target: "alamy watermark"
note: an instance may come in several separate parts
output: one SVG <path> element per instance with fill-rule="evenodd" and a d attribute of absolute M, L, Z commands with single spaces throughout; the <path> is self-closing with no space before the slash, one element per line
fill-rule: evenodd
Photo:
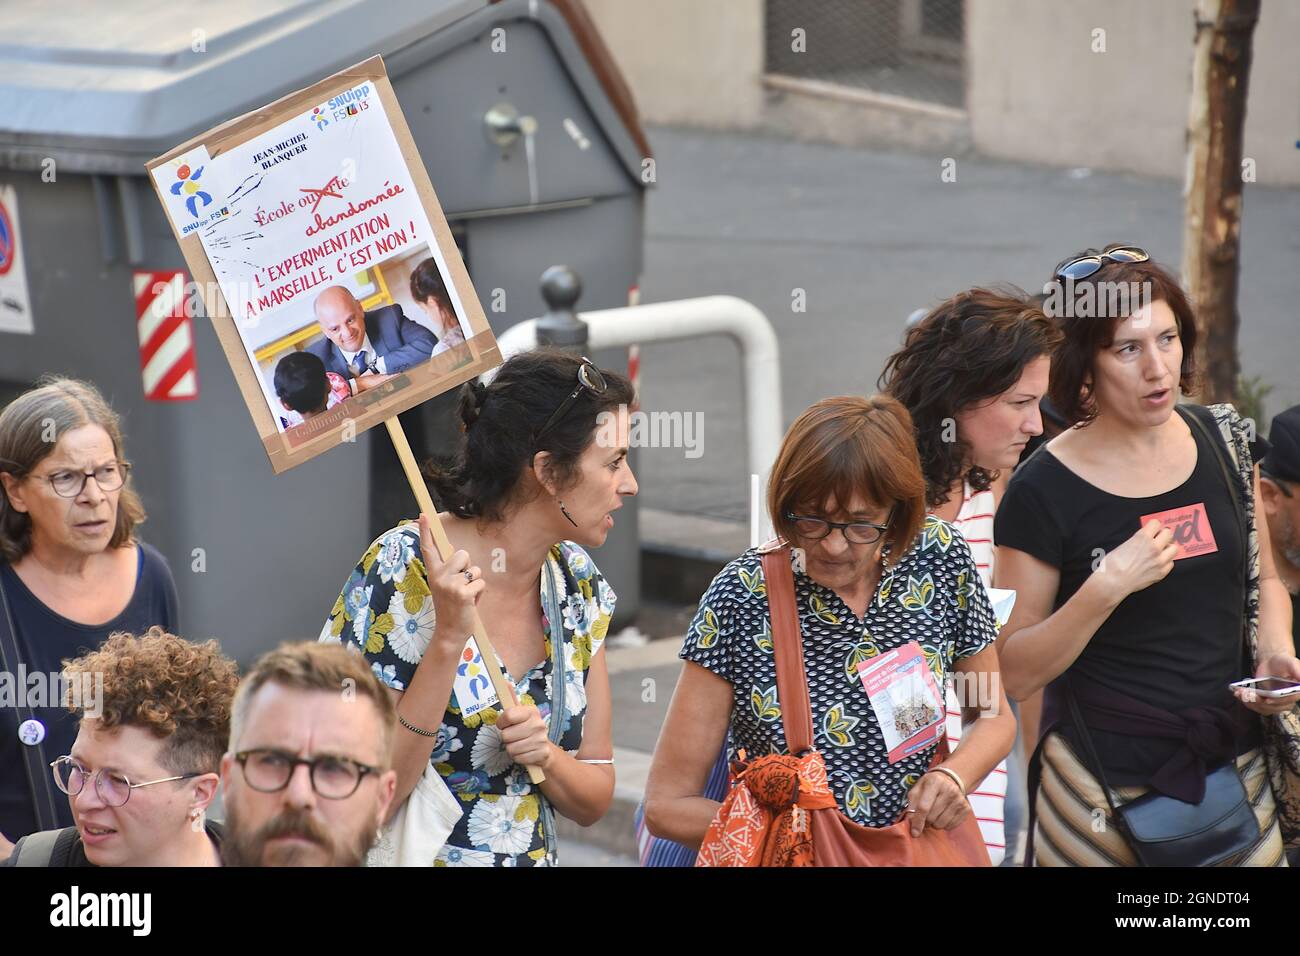
<path fill-rule="evenodd" d="M 21 662 L 16 672 L 0 671 L 0 708 L 58 708 L 66 705 L 86 717 L 95 718 L 102 716 L 104 689 L 104 676 L 102 672 L 80 672 L 71 679 L 59 672 L 29 672 Z"/>
<path fill-rule="evenodd" d="M 620 406 L 619 412 L 626 412 L 629 420 L 628 448 L 681 448 L 686 459 L 697 459 L 703 455 L 703 412 L 653 411 L 636 410 L 628 412 L 626 406 Z M 597 445 L 603 448 L 616 448 L 620 446 L 619 420 L 621 415 L 613 411 L 601 411 L 597 417 Z"/>
<path fill-rule="evenodd" d="M 1042 307 L 1043 313 L 1052 318 L 1121 318 L 1133 316 L 1135 326 L 1142 327 L 1150 322 L 1149 306 L 1154 300 L 1154 289 L 1151 281 L 1133 282 L 1083 282 L 1076 284 L 1075 280 L 1067 276 L 1063 279 L 1055 279 L 1045 284 L 1043 290 L 1046 297 Z"/>

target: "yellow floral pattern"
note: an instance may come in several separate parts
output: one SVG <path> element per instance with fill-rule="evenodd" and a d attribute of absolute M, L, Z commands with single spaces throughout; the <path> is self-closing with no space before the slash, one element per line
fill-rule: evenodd
<path fill-rule="evenodd" d="M 464 813 L 435 864 L 447 866 L 532 866 L 556 864 L 555 854 L 548 854 L 544 830 L 544 794 L 531 784 L 524 769 L 510 761 L 496 724 L 499 711 L 494 706 L 466 716 L 452 693 L 429 760 L 464 806 Z M 406 690 L 434 633 L 435 623 L 426 571 L 420 555 L 418 526 L 409 521 L 381 535 L 362 555 L 327 617 L 319 640 L 345 643 L 364 655 L 381 681 L 397 691 Z M 546 722 L 565 721 L 559 746 L 573 754 L 581 747 L 587 703 L 586 676 L 607 635 L 617 596 L 580 545 L 565 541 L 551 548 L 547 563 L 560 569 L 561 592 L 558 596 L 564 653 L 564 714 L 552 712 L 554 671 L 551 650 L 553 624 L 541 611 L 547 658 L 523 675 L 506 675 L 522 704 L 536 706 Z"/>

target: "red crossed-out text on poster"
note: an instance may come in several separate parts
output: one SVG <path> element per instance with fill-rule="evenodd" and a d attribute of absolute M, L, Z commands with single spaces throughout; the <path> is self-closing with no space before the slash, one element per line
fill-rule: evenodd
<path fill-rule="evenodd" d="M 183 271 L 134 271 L 133 288 L 135 298 L 142 378 L 146 398 L 156 401 L 194 400 L 198 397 L 197 369 L 191 320 L 185 313 L 187 276 Z"/>

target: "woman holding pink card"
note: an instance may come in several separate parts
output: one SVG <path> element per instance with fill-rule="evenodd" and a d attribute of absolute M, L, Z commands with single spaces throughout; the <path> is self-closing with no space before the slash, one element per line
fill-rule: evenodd
<path fill-rule="evenodd" d="M 868 829 L 890 830 L 901 859 L 855 858 L 847 862 L 899 862 L 911 852 L 901 844 L 930 831 L 955 831 L 974 825 L 966 792 L 1008 753 L 1015 728 L 998 681 L 994 617 L 969 549 L 946 522 L 926 514 L 925 487 L 907 410 L 893 398 L 846 396 L 818 401 L 791 426 L 770 477 L 768 506 L 774 526 L 791 547 L 751 549 L 721 570 L 703 597 L 680 654 L 686 662 L 659 741 L 647 786 L 646 821 L 652 833 L 692 847 L 704 845 L 697 865 L 832 865 L 847 861 L 794 835 L 809 832 L 802 808 L 816 809 L 812 838 L 834 827 L 858 840 Z M 731 827 L 749 825 L 734 813 L 736 788 L 722 805 L 701 795 L 719 748 L 729 732 L 736 773 L 759 767 L 770 754 L 800 764 L 795 792 L 773 797 L 755 776 L 753 789 L 772 838 L 730 840 Z M 955 752 L 945 753 L 941 687 L 954 672 L 983 693 L 972 695 L 974 724 Z M 989 865 L 976 828 L 974 864 Z M 803 672 L 792 682 L 790 666 Z"/>
<path fill-rule="evenodd" d="M 1270 774 L 1280 786 L 1286 779 L 1277 758 L 1299 760 L 1293 697 L 1249 699 L 1229 685 L 1254 675 L 1300 680 L 1300 669 L 1290 635 L 1288 598 L 1273 569 L 1266 523 L 1254 521 L 1260 485 L 1249 448 L 1254 429 L 1230 405 L 1178 405 L 1179 394 L 1192 387 L 1197 331 L 1191 306 L 1175 279 L 1138 247 L 1117 245 L 1083 252 L 1058 266 L 1051 296 L 1065 339 L 1053 362 L 1051 400 L 1072 425 L 1022 464 L 1009 485 L 995 522 L 998 556 L 995 583 L 1018 590 L 1017 604 L 999 639 L 1007 690 L 1020 700 L 1046 687 L 1042 737 L 1030 771 L 1032 861 L 1037 866 L 1286 866 L 1278 820 L 1290 829 L 1300 824 L 1300 793 L 1273 795 Z"/>

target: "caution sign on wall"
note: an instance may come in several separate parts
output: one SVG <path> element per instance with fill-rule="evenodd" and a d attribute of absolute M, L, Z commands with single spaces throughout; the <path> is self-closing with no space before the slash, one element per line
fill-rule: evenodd
<path fill-rule="evenodd" d="M 146 398 L 156 401 L 192 400 L 198 397 L 197 369 L 191 320 L 185 313 L 187 277 L 183 271 L 136 271 L 133 275 L 143 385 Z"/>
<path fill-rule="evenodd" d="M 26 279 L 23 246 L 20 235 L 16 192 L 12 186 L 0 184 L 0 332 L 9 332 L 31 334 L 34 328 Z"/>

